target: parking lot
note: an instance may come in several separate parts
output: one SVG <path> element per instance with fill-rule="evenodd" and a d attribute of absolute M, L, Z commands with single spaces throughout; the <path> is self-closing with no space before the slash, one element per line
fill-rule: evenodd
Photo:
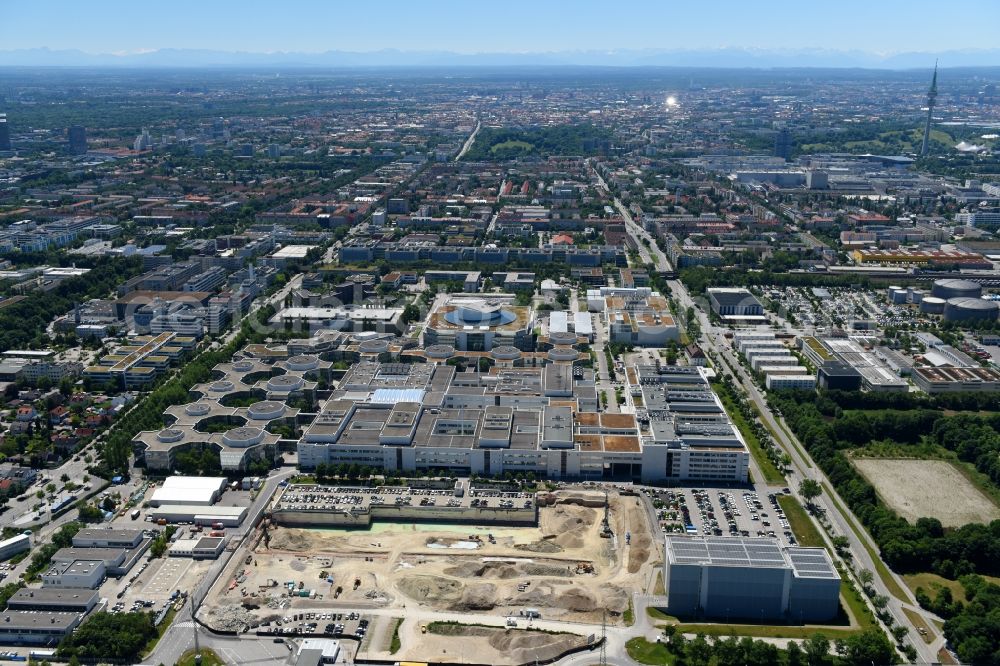
<path fill-rule="evenodd" d="M 699 488 L 695 489 L 668 489 L 652 491 L 651 497 L 661 532 L 673 534 L 684 534 L 703 536 L 749 536 L 777 538 L 782 544 L 795 545 L 795 540 L 783 511 L 777 504 L 776 495 L 765 493 L 758 494 L 754 489 L 734 488 Z"/>
<path fill-rule="evenodd" d="M 288 614 L 276 620 L 263 622 L 257 629 L 257 635 L 288 636 L 350 636 L 361 640 L 367 633 L 370 621 L 357 612 L 299 612 Z"/>
<path fill-rule="evenodd" d="M 152 565 L 155 569 L 142 587 L 141 592 L 144 597 L 156 598 L 169 597 L 175 590 L 185 588 L 184 578 L 192 564 L 192 560 L 185 558 L 166 558 L 161 560 L 159 566 Z"/>

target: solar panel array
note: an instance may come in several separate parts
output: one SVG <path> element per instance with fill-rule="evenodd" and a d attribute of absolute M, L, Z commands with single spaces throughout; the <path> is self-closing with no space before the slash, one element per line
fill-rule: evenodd
<path fill-rule="evenodd" d="M 780 568 L 789 566 L 777 542 L 766 539 L 719 537 L 672 537 L 667 539 L 667 547 L 673 553 L 672 561 L 677 564 L 702 564 L 716 566 L 731 566 Z"/>
<path fill-rule="evenodd" d="M 795 572 L 799 577 L 818 578 L 840 578 L 824 551 L 817 549 L 793 548 L 787 550 L 790 559 Z"/>

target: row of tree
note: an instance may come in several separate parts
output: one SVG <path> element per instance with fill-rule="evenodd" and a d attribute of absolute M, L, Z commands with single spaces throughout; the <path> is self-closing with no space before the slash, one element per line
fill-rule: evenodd
<path fill-rule="evenodd" d="M 653 657 L 664 657 L 664 661 L 678 666 L 868 666 L 875 664 L 882 666 L 899 663 L 899 659 L 891 643 L 879 629 L 872 628 L 833 642 L 820 633 L 800 642 L 789 641 L 787 648 L 782 650 L 772 643 L 747 637 L 714 637 L 710 639 L 700 634 L 692 639 L 687 639 L 677 631 L 677 625 L 668 625 L 665 630 L 665 640 L 660 649 L 655 651 Z"/>

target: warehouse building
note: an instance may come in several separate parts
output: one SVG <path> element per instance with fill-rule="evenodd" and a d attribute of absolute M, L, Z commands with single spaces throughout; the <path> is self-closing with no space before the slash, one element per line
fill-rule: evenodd
<path fill-rule="evenodd" d="M 826 622 L 837 616 L 839 609 L 840 577 L 828 553 L 821 548 L 783 547 L 773 540 L 762 538 L 667 536 L 666 541 L 665 576 L 669 613 L 680 617 L 712 618 L 726 621 L 743 620 L 815 623 Z"/>
<path fill-rule="evenodd" d="M 227 480 L 223 477 L 207 477 L 171 476 L 166 478 L 161 486 L 155 490 L 150 500 L 151 506 L 161 506 L 173 504 L 181 504 L 188 505 L 197 504 L 209 506 L 215 503 L 223 491 Z"/>
<path fill-rule="evenodd" d="M 95 607 L 100 597 L 98 591 L 87 589 L 31 588 L 22 588 L 9 598 L 7 607 L 8 611 L 39 611 L 54 612 L 87 613 Z"/>
<path fill-rule="evenodd" d="M 77 548 L 118 548 L 133 549 L 139 547 L 143 539 L 143 530 L 134 529 L 82 528 L 73 538 L 73 546 Z"/>
<path fill-rule="evenodd" d="M 55 645 L 76 628 L 81 622 L 83 615 L 75 612 L 25 612 L 8 610 L 0 613 L 0 644 Z"/>
<path fill-rule="evenodd" d="M 221 523 L 226 527 L 235 527 L 241 523 L 247 512 L 247 506 L 214 506 L 208 507 L 201 505 L 168 505 L 151 509 L 150 516 L 155 522 L 162 519 L 169 523 L 190 523 L 205 526 Z"/>

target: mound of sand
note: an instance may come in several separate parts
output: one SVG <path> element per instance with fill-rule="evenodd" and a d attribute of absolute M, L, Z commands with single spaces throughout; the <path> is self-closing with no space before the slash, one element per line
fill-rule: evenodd
<path fill-rule="evenodd" d="M 592 594 L 588 591 L 579 587 L 575 587 L 559 595 L 551 602 L 554 606 L 575 612 L 590 612 L 598 609 L 598 605 L 597 601 Z"/>
<path fill-rule="evenodd" d="M 481 583 L 467 586 L 461 596 L 459 601 L 451 605 L 451 610 L 462 611 L 471 611 L 492 610 L 496 605 L 496 586 L 486 583 Z"/>
<path fill-rule="evenodd" d="M 524 563 L 520 568 L 524 575 L 535 576 L 567 577 L 575 574 L 566 566 L 551 565 L 530 563 Z"/>
<path fill-rule="evenodd" d="M 399 590 L 409 597 L 420 602 L 457 602 L 462 596 L 463 586 L 460 582 L 441 577 L 429 575 L 415 575 L 402 578 L 398 584 Z"/>
<path fill-rule="evenodd" d="M 512 564 L 500 562 L 490 562 L 486 563 L 476 562 L 466 562 L 459 565 L 447 568 L 443 571 L 447 575 L 462 578 L 487 578 L 508 579 L 515 578 L 522 575 L 516 566 Z"/>
<path fill-rule="evenodd" d="M 307 530 L 278 528 L 270 531 L 270 539 L 269 548 L 297 552 L 301 552 L 314 550 L 315 539 Z"/>
<path fill-rule="evenodd" d="M 490 646 L 502 653 L 510 655 L 510 663 L 528 663 L 539 660 L 547 660 L 555 657 L 569 649 L 583 643 L 584 639 L 578 636 L 564 634 L 556 635 L 537 632 L 517 631 L 497 632 L 492 633 L 489 639 Z"/>
<path fill-rule="evenodd" d="M 518 550 L 537 553 L 556 553 L 561 552 L 565 549 L 555 541 L 556 536 L 547 536 L 540 540 L 526 544 L 517 544 L 513 547 Z"/>

